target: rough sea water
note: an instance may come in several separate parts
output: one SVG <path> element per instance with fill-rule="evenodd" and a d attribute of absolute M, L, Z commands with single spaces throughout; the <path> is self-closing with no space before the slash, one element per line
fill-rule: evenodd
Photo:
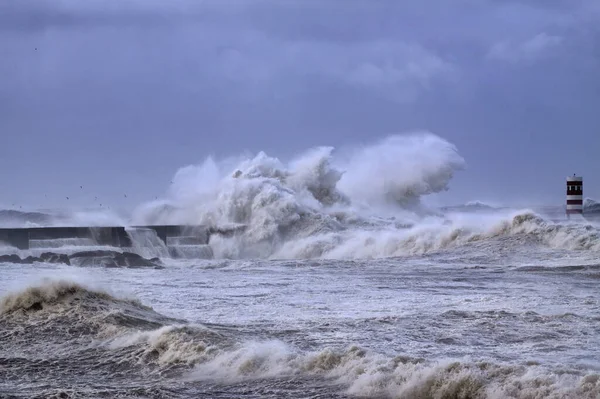
<path fill-rule="evenodd" d="M 232 237 L 212 236 L 209 245 L 183 245 L 173 250 L 147 237 L 134 237 L 134 251 L 146 259 L 106 262 L 118 248 L 97 248 L 93 242 L 39 243 L 27 252 L 4 246 L 1 253 L 18 257 L 0 264 L 0 397 L 31 398 L 129 397 L 142 398 L 229 398 L 252 397 L 335 398 L 600 398 L 600 230 L 593 220 L 563 218 L 561 207 L 523 209 L 497 208 L 477 202 L 443 209 L 424 205 L 424 198 L 451 187 L 451 178 L 465 163 L 452 145 L 431 134 L 389 137 L 381 143 L 336 155 L 331 148 L 316 148 L 287 165 L 262 153 L 252 159 L 214 160 L 180 170 L 163 201 L 141 205 L 126 223 L 173 223 L 246 226 L 245 230 Z M 52 225 L 52 214 L 28 219 L 26 213 L 6 212 L 5 224 Z M 19 260 L 46 252 L 67 255 L 24 264 Z M 81 251 L 97 251 L 83 262 Z M 67 211 L 60 216 L 60 224 L 69 218 Z M 99 225 L 112 217 L 104 214 Z"/>

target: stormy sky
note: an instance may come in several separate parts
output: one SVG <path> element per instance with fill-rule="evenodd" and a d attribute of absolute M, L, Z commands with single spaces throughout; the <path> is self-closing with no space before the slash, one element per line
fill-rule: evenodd
<path fill-rule="evenodd" d="M 426 129 L 454 143 L 467 163 L 467 169 L 456 176 L 442 200 L 451 203 L 477 199 L 503 202 L 563 203 L 565 176 L 575 173 L 585 176 L 585 196 L 600 198 L 600 3 L 596 0 L 345 0 L 148 1 L 4 0 L 0 2 L 0 204 L 32 206 L 68 206 L 67 195 L 73 204 L 91 205 L 96 196 L 106 203 L 128 207 L 163 194 L 177 169 L 212 155 L 219 157 L 262 150 L 284 159 L 316 145 L 346 146 L 378 140 L 392 133 Z"/>

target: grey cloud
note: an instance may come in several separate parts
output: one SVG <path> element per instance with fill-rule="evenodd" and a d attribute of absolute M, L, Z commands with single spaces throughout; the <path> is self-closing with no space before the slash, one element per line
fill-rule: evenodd
<path fill-rule="evenodd" d="M 245 37 L 240 41 L 232 43 L 220 52 L 217 63 L 211 72 L 217 75 L 224 75 L 229 79 L 240 83 L 249 82 L 253 89 L 259 84 L 284 84 L 286 77 L 302 80 L 326 78 L 363 89 L 373 89 L 402 100 L 409 100 L 418 95 L 418 91 L 429 88 L 437 79 L 443 79 L 452 75 L 453 65 L 418 45 L 399 42 L 377 41 L 341 45 L 335 42 L 295 41 L 288 42 L 265 37 L 261 35 L 259 39 Z"/>
<path fill-rule="evenodd" d="M 0 5 L 0 31 L 18 31 L 33 32 L 53 29 L 102 27 L 135 26 L 157 27 L 201 21 L 205 16 L 201 9 L 193 6 L 193 2 L 175 0 L 164 2 L 149 0 L 147 2 L 129 1 L 116 2 L 112 0 L 105 1 L 91 0 L 83 2 L 70 1 L 34 0 L 4 0 Z"/>
<path fill-rule="evenodd" d="M 563 38 L 558 36 L 549 35 L 543 32 L 529 39 L 519 43 L 509 41 L 505 41 L 497 43 L 491 48 L 488 57 L 494 59 L 516 63 L 523 62 L 529 63 L 534 62 L 541 57 L 550 53 L 563 42 Z"/>
<path fill-rule="evenodd" d="M 589 148 L 598 147 L 600 88 L 600 3 L 596 0 L 559 1 L 493 0 L 380 1 L 374 0 L 139 1 L 0 0 L 0 129 L 4 140 L 0 149 L 0 170 L 17 170 L 5 181 L 5 193 L 21 193 L 20 177 L 30 182 L 29 193 L 35 196 L 36 187 L 67 186 L 73 178 L 92 178 L 104 191 L 128 189 L 134 176 L 144 176 L 145 189 L 136 183 L 141 193 L 161 194 L 156 181 L 168 182 L 177 167 L 200 160 L 209 153 L 229 155 L 248 149 L 286 156 L 313 145 L 343 145 L 405 130 L 430 129 L 456 143 L 470 167 L 453 182 L 450 195 L 476 190 L 503 193 L 513 190 L 515 173 L 526 183 L 530 177 L 543 181 L 549 195 L 555 195 L 552 181 L 566 169 L 584 174 L 597 173 L 597 155 L 565 144 L 565 134 Z"/>
<path fill-rule="evenodd" d="M 410 40 L 371 37 L 367 40 L 355 41 L 338 41 L 331 38 L 320 39 L 308 33 L 303 37 L 273 35 L 268 23 L 260 29 L 256 24 L 268 12 L 249 8 L 240 3 L 220 8 L 214 2 L 204 3 L 206 7 L 193 6 L 192 14 L 205 10 L 205 20 L 191 24 L 172 24 L 167 31 L 155 26 L 136 25 L 139 29 L 122 34 L 116 22 L 126 22 L 130 16 L 138 22 L 145 15 L 159 15 L 163 12 L 175 13 L 175 8 L 166 10 L 152 3 L 146 4 L 131 3 L 119 13 L 109 7 L 105 9 L 93 2 L 86 5 L 74 6 L 70 1 L 62 4 L 72 5 L 54 8 L 44 1 L 44 6 L 34 11 L 48 16 L 65 14 L 62 29 L 50 31 L 35 46 L 43 54 L 48 54 L 43 64 L 14 65 L 8 85 L 30 86 L 39 78 L 42 85 L 69 86 L 79 75 L 83 85 L 91 84 L 81 75 L 97 69 L 96 65 L 104 65 L 103 71 L 95 78 L 110 82 L 143 77 L 146 69 L 145 64 L 153 66 L 154 73 L 170 75 L 171 85 L 187 92 L 211 90 L 207 82 L 215 82 L 217 91 L 224 86 L 244 96 L 255 98 L 280 88 L 278 96 L 295 95 L 309 87 L 308 81 L 325 79 L 354 87 L 358 90 L 374 90 L 389 98 L 403 102 L 415 100 L 422 90 L 428 90 L 437 82 L 452 76 L 454 65 L 431 50 Z M 299 3 L 290 2 L 290 7 L 276 6 L 273 15 L 292 22 L 297 17 L 291 12 Z M 334 11 L 333 3 L 327 3 L 322 7 L 307 7 L 317 13 Z M 98 27 L 97 22 L 103 29 L 85 30 L 69 33 L 68 29 L 78 26 Z M 134 76 L 130 76 L 130 68 L 138 60 L 144 60 Z M 130 4 L 137 4 L 142 13 L 134 14 Z M 20 11 L 23 15 L 32 16 L 29 7 Z M 67 65 L 80 65 L 74 72 Z M 69 46 L 61 44 L 68 35 Z M 257 2 L 264 7 L 275 3 Z"/>

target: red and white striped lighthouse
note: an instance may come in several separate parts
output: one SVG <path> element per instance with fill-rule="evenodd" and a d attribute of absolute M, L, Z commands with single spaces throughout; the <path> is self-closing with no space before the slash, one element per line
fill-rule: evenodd
<path fill-rule="evenodd" d="M 567 185 L 567 194 L 566 211 L 567 217 L 573 214 L 583 215 L 583 178 L 574 175 L 570 177 L 567 177 L 566 181 Z"/>

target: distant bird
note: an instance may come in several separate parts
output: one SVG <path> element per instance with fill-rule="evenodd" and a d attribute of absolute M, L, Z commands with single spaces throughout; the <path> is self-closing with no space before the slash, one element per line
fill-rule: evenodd
<path fill-rule="evenodd" d="M 80 189 L 84 188 L 82 187 L 84 186 L 80 185 Z"/>
<path fill-rule="evenodd" d="M 124 197 L 127 198 L 127 195 L 125 193 Z"/>
<path fill-rule="evenodd" d="M 67 195 L 66 199 L 69 200 L 69 197 Z"/>

